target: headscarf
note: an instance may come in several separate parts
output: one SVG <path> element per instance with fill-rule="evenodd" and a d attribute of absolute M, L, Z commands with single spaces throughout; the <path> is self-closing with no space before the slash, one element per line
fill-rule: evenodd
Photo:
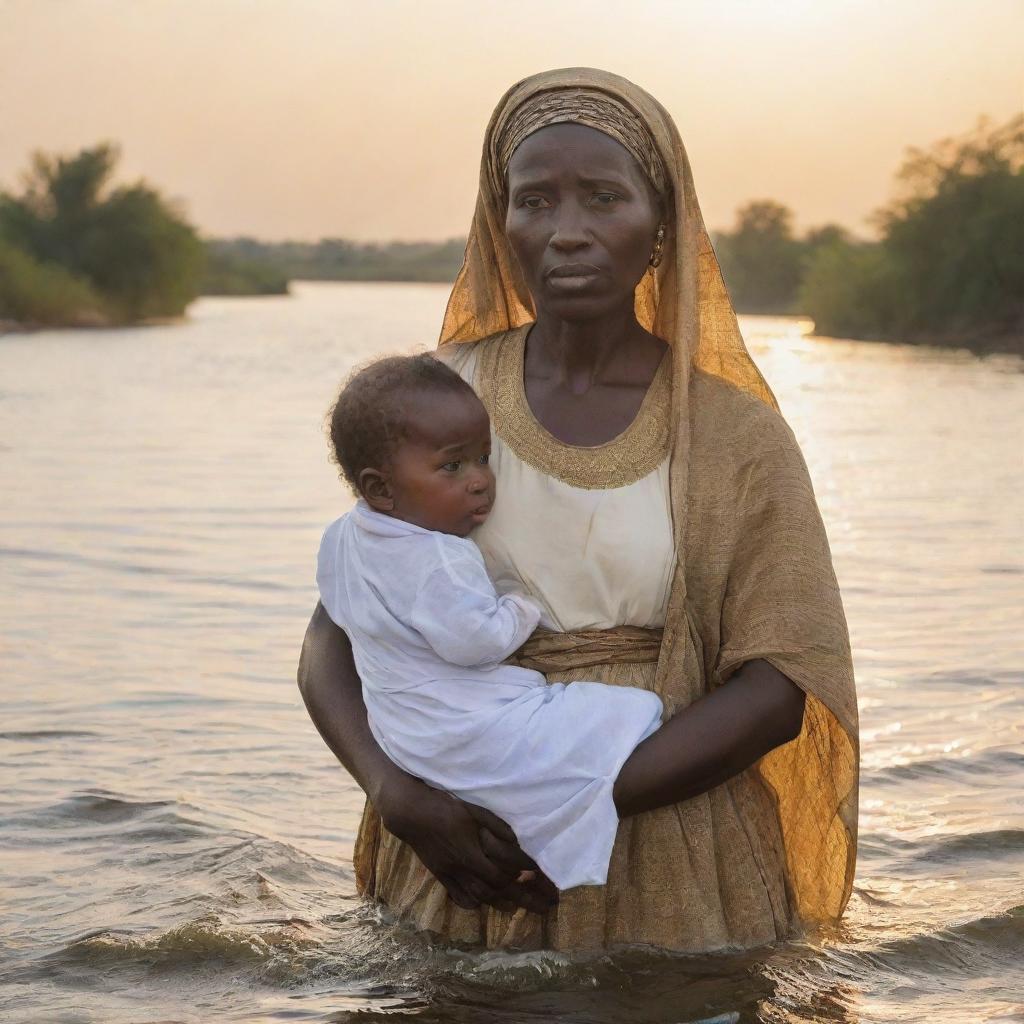
<path fill-rule="evenodd" d="M 586 67 L 540 73 L 515 84 L 500 100 L 486 131 L 476 207 L 462 268 L 454 284 L 441 331 L 440 344 L 477 341 L 533 322 L 533 304 L 505 235 L 505 166 L 522 138 L 548 124 L 574 122 L 597 128 L 626 146 L 666 201 L 667 232 L 661 266 L 645 273 L 634 294 L 639 324 L 671 345 L 673 386 L 669 479 L 677 561 L 666 616 L 656 687 L 664 695 L 670 678 L 687 675 L 693 700 L 702 686 L 720 685 L 742 662 L 764 657 L 808 694 L 801 737 L 769 753 L 756 767 L 778 806 L 792 898 L 803 921 L 834 921 L 842 912 L 851 892 L 856 850 L 858 751 L 857 708 L 846 624 L 825 536 L 803 459 L 771 391 L 747 352 L 698 204 L 689 161 L 673 119 L 655 98 L 622 77 Z M 701 556 L 687 568 L 687 524 L 692 522 L 690 504 L 722 521 L 721 550 Z M 717 635 L 694 639 L 695 620 Z M 721 395 L 738 391 L 753 399 L 721 401 Z M 721 608 L 706 606 L 725 587 Z M 710 649 L 715 653 L 711 665 L 697 662 Z M 722 465 L 707 467 L 711 451 Z"/>
<path fill-rule="evenodd" d="M 590 89 L 567 88 L 535 93 L 513 110 L 492 137 L 488 165 L 496 193 L 505 195 L 505 173 L 512 155 L 520 143 L 529 135 L 546 126 L 563 123 L 573 123 L 592 127 L 615 139 L 629 151 L 643 171 L 659 196 L 664 196 L 670 187 L 668 175 L 653 137 L 644 122 L 631 108 L 610 94 Z"/>

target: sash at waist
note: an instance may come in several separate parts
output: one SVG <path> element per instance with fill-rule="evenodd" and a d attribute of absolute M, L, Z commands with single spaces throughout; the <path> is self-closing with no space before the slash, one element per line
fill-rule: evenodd
<path fill-rule="evenodd" d="M 631 626 L 618 626 L 613 628 L 562 632 L 555 632 L 539 629 L 507 660 L 511 664 L 545 673 L 606 664 L 640 664 L 657 662 L 663 635 L 663 629 Z"/>

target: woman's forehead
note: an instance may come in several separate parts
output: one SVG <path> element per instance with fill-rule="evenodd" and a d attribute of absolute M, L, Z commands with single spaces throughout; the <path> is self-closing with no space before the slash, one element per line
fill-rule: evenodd
<path fill-rule="evenodd" d="M 642 169 L 628 149 L 615 139 L 591 126 L 568 122 L 545 126 L 525 137 L 513 152 L 507 168 L 508 179 L 554 172 L 570 165 L 578 171 L 599 178 L 602 171 L 646 178 Z"/>

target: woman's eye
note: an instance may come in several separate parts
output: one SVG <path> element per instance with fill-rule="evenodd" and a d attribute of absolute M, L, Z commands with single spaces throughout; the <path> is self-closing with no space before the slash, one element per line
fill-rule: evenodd
<path fill-rule="evenodd" d="M 521 201 L 521 205 L 529 209 L 540 209 L 548 205 L 546 200 L 540 196 L 526 196 Z"/>
<path fill-rule="evenodd" d="M 605 192 L 607 193 L 597 193 L 594 197 L 595 201 L 600 205 L 612 205 L 620 199 L 620 198 L 617 194 Z"/>
<path fill-rule="evenodd" d="M 442 469 L 450 473 L 458 472 L 461 467 L 461 461 L 452 461 L 443 465 Z"/>

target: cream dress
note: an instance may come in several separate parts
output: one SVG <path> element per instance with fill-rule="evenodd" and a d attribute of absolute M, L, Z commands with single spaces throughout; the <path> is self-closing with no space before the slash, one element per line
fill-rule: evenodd
<path fill-rule="evenodd" d="M 670 505 L 667 452 L 670 423 L 670 357 L 660 367 L 633 423 L 618 438 L 592 449 L 564 444 L 547 432 L 530 412 L 522 382 L 526 326 L 495 338 L 443 348 L 437 354 L 476 388 L 492 416 L 492 464 L 498 482 L 493 514 L 472 535 L 498 588 L 527 589 L 562 631 L 599 630 L 622 626 L 655 628 L 663 626 L 675 559 Z M 368 804 L 357 843 L 355 862 L 359 890 L 380 900 L 413 926 L 439 933 L 445 940 L 518 948 L 597 949 L 628 942 L 696 952 L 773 941 L 790 930 L 782 842 L 772 798 L 752 771 L 689 801 L 621 821 L 605 886 L 570 890 L 548 915 L 508 914 L 489 908 L 471 912 L 457 908 L 408 848 L 385 831 Z M 546 674 L 549 682 L 587 679 L 654 690 L 654 659 L 641 664 L 597 664 Z"/>

